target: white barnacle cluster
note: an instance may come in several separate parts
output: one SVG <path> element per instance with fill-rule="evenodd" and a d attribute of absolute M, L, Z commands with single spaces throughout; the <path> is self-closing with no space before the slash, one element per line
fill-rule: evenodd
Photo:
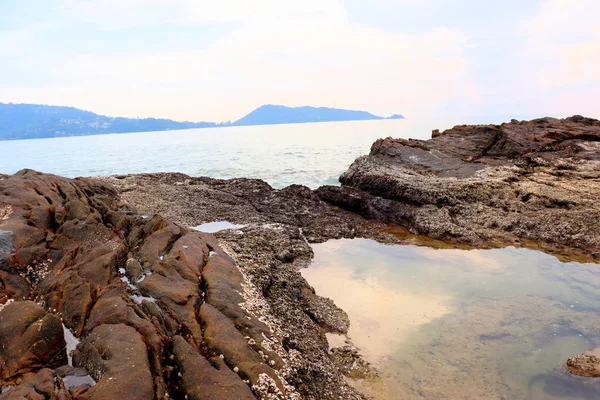
<path fill-rule="evenodd" d="M 11 205 L 5 205 L 0 207 L 0 221 L 4 221 L 7 220 L 12 213 L 13 211 L 13 209 Z"/>
<path fill-rule="evenodd" d="M 0 304 L 0 312 L 6 307 L 11 304 L 14 303 L 14 299 L 8 299 L 6 303 L 2 304 Z"/>
<path fill-rule="evenodd" d="M 25 279 L 30 285 L 35 286 L 39 285 L 39 283 L 49 275 L 50 271 L 50 264 L 52 263 L 52 259 L 48 259 L 44 261 L 39 261 L 35 260 L 30 264 L 26 266 L 24 273 L 22 274 Z"/>
<path fill-rule="evenodd" d="M 276 382 L 270 377 L 266 373 L 260 374 L 258 380 L 256 384 L 252 385 L 252 389 L 255 394 L 259 398 L 265 400 L 285 400 L 289 398 L 284 395 L 277 386 Z"/>

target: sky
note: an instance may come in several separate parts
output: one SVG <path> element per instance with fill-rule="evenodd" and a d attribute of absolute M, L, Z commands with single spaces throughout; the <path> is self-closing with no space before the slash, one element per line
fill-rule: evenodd
<path fill-rule="evenodd" d="M 365 110 L 383 116 L 399 113 L 408 117 L 435 116 L 480 116 L 565 115 L 580 114 L 600 118 L 600 0 L 591 0 L 217 0 L 1 0 L 0 5 L 0 102 L 70 105 L 111 116 L 154 117 L 196 121 L 234 121 L 262 104 L 309 105 Z"/>

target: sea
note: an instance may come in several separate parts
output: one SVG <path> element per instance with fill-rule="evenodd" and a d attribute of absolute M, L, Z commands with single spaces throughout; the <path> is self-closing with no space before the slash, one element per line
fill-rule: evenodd
<path fill-rule="evenodd" d="M 323 185 L 337 185 L 339 177 L 357 157 L 369 153 L 372 143 L 379 138 L 391 137 L 429 139 L 433 129 L 446 129 L 461 123 L 499 123 L 510 119 L 499 117 L 456 117 L 452 118 L 418 118 L 412 119 L 314 123 L 256 126 L 211 128 L 171 131 L 150 132 L 6 141 L 0 141 L 0 173 L 11 174 L 26 168 L 68 177 L 161 172 L 180 172 L 194 176 L 207 176 L 215 178 L 233 178 L 242 177 L 263 179 L 275 188 L 282 188 L 291 184 L 301 184 L 313 188 Z"/>

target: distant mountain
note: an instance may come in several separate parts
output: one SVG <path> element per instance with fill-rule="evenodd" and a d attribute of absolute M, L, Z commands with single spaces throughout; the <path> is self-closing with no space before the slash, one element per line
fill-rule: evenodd
<path fill-rule="evenodd" d="M 146 118 L 142 119 L 122 118 L 109 117 L 71 107 L 54 106 L 27 104 L 6 104 L 0 103 L 0 139 L 24 139 L 91 135 L 107 133 L 122 133 L 155 131 L 213 127 L 218 124 L 207 122 L 178 122 L 166 119 Z"/>
<path fill-rule="evenodd" d="M 165 119 L 146 118 L 142 119 L 136 118 L 109 117 L 71 107 L 25 104 L 0 103 L 0 140 L 6 140 L 95 135 L 100 134 L 160 131 L 227 126 L 265 125 L 316 122 L 339 121 L 374 120 L 386 119 L 367 112 L 320 107 L 289 107 L 277 105 L 264 105 L 242 118 L 232 123 L 194 122 L 181 122 Z M 401 115 L 395 114 L 387 119 L 401 119 Z"/>
<path fill-rule="evenodd" d="M 366 120 L 376 120 L 387 119 L 364 111 L 359 111 L 320 107 L 312 107 L 308 106 L 298 107 L 288 107 L 280 105 L 263 105 L 244 117 L 234 122 L 233 125 L 238 126 L 282 124 L 316 122 L 347 121 Z M 398 119 L 403 118 L 401 115 L 394 114 L 390 119 Z"/>

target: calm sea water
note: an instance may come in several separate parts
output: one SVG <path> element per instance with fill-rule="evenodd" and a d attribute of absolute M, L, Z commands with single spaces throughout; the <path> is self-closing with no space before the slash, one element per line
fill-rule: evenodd
<path fill-rule="evenodd" d="M 199 129 L 192 130 L 45 139 L 1 142 L 0 172 L 11 174 L 25 167 L 69 177 L 151 172 L 181 172 L 195 176 L 208 176 L 216 178 L 246 177 L 263 179 L 277 189 L 294 183 L 306 185 L 313 188 L 326 184 L 337 184 L 338 176 L 359 156 L 368 153 L 373 142 L 381 137 L 430 138 L 432 129 L 444 129 L 460 123 L 499 123 L 505 118 L 460 118 L 450 119 L 419 119 L 341 122 Z"/>
<path fill-rule="evenodd" d="M 380 399 L 489 399 L 571 400 L 599 398 L 600 384 L 598 380 L 569 376 L 564 367 L 567 358 L 585 351 L 600 352 L 600 330 L 597 322 L 600 318 L 600 271 L 597 264 L 562 263 L 554 257 L 537 251 L 513 248 L 486 250 L 438 250 L 426 247 L 385 245 L 369 240 L 336 240 L 314 245 L 314 263 L 301 273 L 320 295 L 328 297 L 348 313 L 351 321 L 349 338 L 379 370 L 383 378 L 383 387 L 375 387 Z"/>

